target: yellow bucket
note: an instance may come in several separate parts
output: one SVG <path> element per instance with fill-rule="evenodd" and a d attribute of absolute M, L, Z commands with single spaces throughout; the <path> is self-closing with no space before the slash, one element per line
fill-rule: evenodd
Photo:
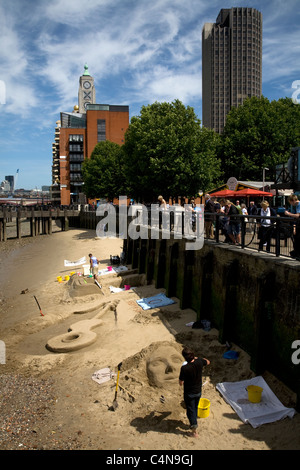
<path fill-rule="evenodd" d="M 66 281 L 67 281 L 71 278 L 67 275 L 66 274 L 64 278 L 65 280 Z"/>
<path fill-rule="evenodd" d="M 75 273 L 75 271 L 71 271 L 73 272 L 70 272 L 70 276 L 73 276 Z"/>
<path fill-rule="evenodd" d="M 261 395 L 263 390 L 261 387 L 253 385 L 249 385 L 247 388 L 248 396 L 249 401 L 253 403 L 259 403 L 261 400 Z"/>
<path fill-rule="evenodd" d="M 204 398 L 200 398 L 198 406 L 198 412 L 197 414 L 199 418 L 206 418 L 209 416 L 210 410 L 210 402 L 208 399 Z"/>
<path fill-rule="evenodd" d="M 58 282 L 62 282 L 62 277 L 60 276 L 58 276 L 57 279 Z"/>

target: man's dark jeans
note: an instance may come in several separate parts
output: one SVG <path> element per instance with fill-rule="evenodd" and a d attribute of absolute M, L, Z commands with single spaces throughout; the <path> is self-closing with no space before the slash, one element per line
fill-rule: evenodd
<path fill-rule="evenodd" d="M 198 406 L 201 395 L 201 393 L 197 394 L 184 394 L 184 401 L 186 405 L 186 409 L 187 417 L 190 423 L 190 427 L 193 428 L 197 428 L 197 418 Z"/>

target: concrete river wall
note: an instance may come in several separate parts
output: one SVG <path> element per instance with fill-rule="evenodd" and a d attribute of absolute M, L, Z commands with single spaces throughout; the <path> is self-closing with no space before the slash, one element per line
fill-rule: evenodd
<path fill-rule="evenodd" d="M 197 313 L 197 320 L 207 319 L 219 332 L 219 340 L 223 344 L 227 341 L 235 343 L 251 356 L 251 368 L 258 376 L 267 370 L 284 383 L 297 394 L 297 410 L 300 410 L 300 263 L 294 260 L 276 258 L 262 253 L 246 251 L 238 247 L 219 244 L 214 241 L 206 240 L 202 249 L 191 251 L 186 251 L 186 240 L 166 239 L 149 239 L 124 239 L 124 251 L 126 255 L 126 262 L 141 273 L 145 273 L 148 284 L 154 282 L 157 288 L 166 288 L 166 295 L 177 297 L 180 301 L 181 308 L 192 308 Z M 294 348 L 298 344 L 298 352 Z"/>

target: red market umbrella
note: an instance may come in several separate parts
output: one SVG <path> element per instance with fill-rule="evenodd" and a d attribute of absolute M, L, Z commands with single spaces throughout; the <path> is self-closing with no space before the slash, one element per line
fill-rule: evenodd
<path fill-rule="evenodd" d="M 223 189 L 225 190 L 222 190 L 210 193 L 209 194 L 214 197 L 234 197 L 235 195 L 235 191 L 232 191 L 228 189 Z"/>
<path fill-rule="evenodd" d="M 247 196 L 260 197 L 258 196 L 273 197 L 273 194 L 268 192 L 266 192 L 259 190 L 248 188 L 247 188 L 237 191 L 234 192 L 234 196 L 238 197 Z"/>

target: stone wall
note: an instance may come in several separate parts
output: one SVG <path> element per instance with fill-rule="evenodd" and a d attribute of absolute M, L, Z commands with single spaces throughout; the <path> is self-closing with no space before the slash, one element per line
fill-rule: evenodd
<path fill-rule="evenodd" d="M 206 240 L 202 249 L 195 251 L 186 251 L 186 240 L 154 240 L 149 238 L 148 240 L 124 240 L 124 249 L 127 263 L 145 275 L 148 283 L 154 282 L 157 288 L 165 288 L 168 296 L 179 298 L 181 308 L 191 308 L 196 311 L 197 320 L 208 319 L 219 332 L 219 340 L 223 344 L 227 341 L 235 343 L 251 356 L 251 368 L 258 375 L 267 370 L 297 393 L 297 408 L 300 412 L 300 365 L 292 363 L 292 343 L 296 340 L 300 340 L 300 263 L 296 261 L 272 256 Z"/>

